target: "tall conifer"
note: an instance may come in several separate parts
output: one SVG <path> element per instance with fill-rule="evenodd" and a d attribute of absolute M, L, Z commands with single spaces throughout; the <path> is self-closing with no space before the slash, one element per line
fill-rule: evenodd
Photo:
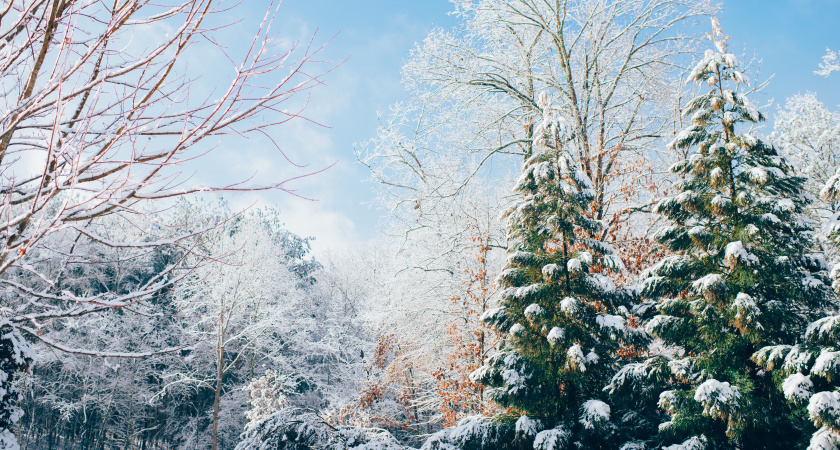
<path fill-rule="evenodd" d="M 812 432 L 808 450 L 835 450 L 840 448 L 840 305 L 835 297 L 834 303 L 826 308 L 823 317 L 809 324 L 802 338 L 789 343 L 764 347 L 753 355 L 753 360 L 765 370 L 772 373 L 779 390 L 792 405 L 801 422 L 812 421 L 815 427 L 810 430 Z M 840 202 L 840 169 L 822 188 L 821 194 L 826 202 Z M 835 292 L 840 293 L 840 264 L 836 264 L 831 272 Z M 836 245 L 840 245 L 840 230 L 836 217 L 831 223 L 831 236 Z"/>
<path fill-rule="evenodd" d="M 616 357 L 621 348 L 646 342 L 646 333 L 629 325 L 627 310 L 631 297 L 626 290 L 618 289 L 605 273 L 622 268 L 621 262 L 610 245 L 592 237 L 598 235 L 604 225 L 585 214 L 594 196 L 590 180 L 578 167 L 563 145 L 568 139 L 565 122 L 552 107 L 548 96 L 544 92 L 538 101 L 544 116 L 536 128 L 533 154 L 527 156 L 515 189 L 518 199 L 502 216 L 506 220 L 510 253 L 506 267 L 496 280 L 502 288 L 500 306 L 485 313 L 484 320 L 507 335 L 502 349 L 473 374 L 473 378 L 489 386 L 488 394 L 503 407 L 510 407 L 509 422 L 515 421 L 516 440 L 523 448 L 560 449 L 571 445 L 586 448 L 614 448 L 615 428 L 602 388 L 617 368 Z"/>
<path fill-rule="evenodd" d="M 613 398 L 635 403 L 643 411 L 645 395 L 659 403 L 646 409 L 652 415 L 657 407 L 667 413 L 657 435 L 647 439 L 648 449 L 674 443 L 669 449 L 790 449 L 803 447 L 802 421 L 788 405 L 772 377 L 750 358 L 762 347 L 796 340 L 831 300 L 825 261 L 811 254 L 815 222 L 804 215 L 813 198 L 803 191 L 804 179 L 795 175 L 779 152 L 750 133 L 752 126 L 765 118 L 742 93 L 747 83 L 715 20 L 713 46 L 692 71 L 688 79 L 708 88 L 684 107 L 683 114 L 691 118 L 691 125 L 677 135 L 670 146 L 695 151 L 671 169 L 683 177 L 676 195 L 658 202 L 654 210 L 672 223 L 657 232 L 657 240 L 674 254 L 660 261 L 646 271 L 638 291 L 647 300 L 651 316 L 645 329 L 664 343 L 669 352 L 622 368 L 608 388 Z"/>

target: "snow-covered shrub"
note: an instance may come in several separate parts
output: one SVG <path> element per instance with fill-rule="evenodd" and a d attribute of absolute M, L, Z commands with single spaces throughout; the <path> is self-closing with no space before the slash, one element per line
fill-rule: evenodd
<path fill-rule="evenodd" d="M 514 424 L 495 421 L 487 417 L 475 416 L 470 416 L 460 420 L 456 426 L 445 428 L 435 433 L 424 442 L 419 450 L 487 450 L 491 449 L 506 450 L 514 450 L 520 448 L 519 442 L 530 442 L 534 437 L 533 432 L 539 424 L 530 422 L 518 422 Z"/>
<path fill-rule="evenodd" d="M 242 435 L 240 442 L 234 450 L 308 450 L 312 449 L 333 450 L 408 450 L 389 433 L 383 429 L 346 426 L 334 426 L 326 422 L 316 414 L 292 408 L 284 408 L 249 427 Z"/>

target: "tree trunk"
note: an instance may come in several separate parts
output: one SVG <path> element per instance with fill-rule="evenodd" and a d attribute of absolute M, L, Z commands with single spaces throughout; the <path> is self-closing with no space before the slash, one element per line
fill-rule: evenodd
<path fill-rule="evenodd" d="M 217 380 L 215 389 L 214 400 L 213 420 L 212 441 L 211 450 L 218 450 L 218 422 L 220 402 L 220 395 L 222 387 L 222 382 L 224 371 L 224 341 L 225 337 L 224 326 L 224 313 L 225 309 L 221 308 L 219 323 L 220 331 L 219 330 L 217 353 Z"/>

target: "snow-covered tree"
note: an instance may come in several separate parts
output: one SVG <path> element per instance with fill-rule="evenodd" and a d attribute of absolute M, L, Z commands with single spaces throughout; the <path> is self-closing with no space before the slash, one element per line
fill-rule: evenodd
<path fill-rule="evenodd" d="M 210 448 L 216 397 L 216 341 L 196 339 L 196 332 L 207 329 L 207 323 L 218 319 L 218 314 L 208 318 L 197 309 L 207 299 L 195 297 L 196 308 L 178 308 L 187 280 L 180 280 L 172 289 L 159 292 L 152 301 L 135 304 L 130 312 L 119 309 L 51 323 L 42 329 L 54 339 L 86 349 L 96 349 L 109 357 L 57 352 L 35 343 L 40 360 L 21 381 L 23 417 L 16 428 L 22 446 L 29 448 L 79 448 L 113 445 L 136 448 L 153 447 L 192 449 Z M 363 354 L 370 346 L 361 318 L 348 303 L 360 300 L 343 296 L 340 281 L 308 256 L 308 241 L 281 228 L 280 217 L 273 209 L 257 209 L 235 217 L 223 205 L 183 201 L 161 216 L 151 216 L 163 233 L 185 231 L 171 225 L 187 223 L 200 230 L 209 221 L 217 219 L 224 223 L 219 229 L 230 233 L 217 244 L 229 241 L 255 243 L 238 247 L 234 253 L 210 255 L 227 263 L 230 278 L 240 275 L 236 270 L 252 270 L 251 282 L 265 286 L 265 272 L 272 271 L 273 286 L 283 284 L 295 294 L 283 297 L 279 288 L 244 320 L 238 315 L 232 327 L 270 319 L 274 328 L 263 326 L 261 340 L 241 336 L 228 346 L 226 372 L 220 392 L 218 419 L 220 448 L 234 447 L 245 424 L 248 407 L 259 415 L 261 409 L 242 388 L 267 371 L 282 374 L 285 405 L 329 410 L 342 408 L 360 388 L 363 372 Z M 178 247 L 157 247 L 143 256 L 127 259 L 119 255 L 132 250 L 109 247 L 84 238 L 74 242 L 81 254 L 96 255 L 109 264 L 67 266 L 72 277 L 65 277 L 61 288 L 75 292 L 131 291 L 181 256 Z M 142 241 L 144 224 L 119 220 L 112 215 L 97 234 L 112 241 Z M 244 265 L 231 265 L 231 256 L 245 258 Z M 159 349 L 172 347 L 180 351 L 156 354 Z M 142 359 L 115 356 L 147 354 Z M 293 306 L 289 300 L 307 298 Z M 265 307 L 276 316 L 267 318 Z M 193 274 L 210 270 L 203 266 Z"/>
<path fill-rule="evenodd" d="M 658 427 L 658 436 L 637 436 L 654 446 L 675 443 L 671 448 L 745 448 L 784 449 L 797 448 L 804 438 L 800 418 L 790 409 L 768 373 L 750 358 L 760 347 L 794 341 L 832 300 L 825 260 L 812 253 L 815 222 L 805 215 L 813 198 L 805 189 L 805 179 L 798 175 L 776 149 L 751 134 L 751 126 L 765 118 L 746 97 L 747 77 L 740 72 L 735 56 L 727 52 L 727 42 L 714 20 L 714 48 L 706 51 L 688 79 L 708 88 L 689 102 L 682 111 L 693 123 L 674 138 L 671 147 L 695 150 L 671 169 L 685 178 L 676 194 L 659 202 L 654 209 L 673 223 L 657 231 L 657 239 L 674 254 L 650 266 L 638 289 L 649 303 L 638 308 L 652 314 L 644 328 L 663 342 L 666 352 L 619 370 L 608 388 L 614 398 L 635 403 L 637 409 L 652 418 L 657 407 L 668 415 Z"/>
<path fill-rule="evenodd" d="M 502 214 L 507 220 L 509 255 L 506 267 L 497 278 L 501 288 L 499 307 L 487 311 L 482 318 L 506 335 L 505 344 L 471 375 L 474 380 L 488 385 L 487 395 L 510 411 L 497 419 L 496 427 L 508 426 L 510 430 L 499 429 L 497 439 L 509 434 L 536 448 L 562 448 L 566 446 L 549 447 L 541 442 L 556 440 L 592 448 L 608 448 L 615 438 L 610 408 L 604 401 L 603 387 L 615 369 L 617 353 L 623 348 L 646 342 L 646 334 L 630 326 L 626 312 L 632 295 L 616 286 L 606 274 L 623 266 L 611 246 L 589 236 L 599 234 L 604 224 L 584 214 L 595 195 L 588 177 L 578 166 L 568 148 L 569 130 L 566 122 L 553 107 L 547 94 L 541 94 L 539 103 L 543 114 L 535 129 L 535 150 L 525 161 L 515 189 L 518 199 Z M 499 441 L 482 442 L 483 438 L 475 437 L 474 448 L 498 448 Z M 456 431 L 444 430 L 442 435 L 458 435 Z"/>
<path fill-rule="evenodd" d="M 811 420 L 815 427 L 807 450 L 822 450 L 840 447 L 840 313 L 840 302 L 836 301 L 824 310 L 824 316 L 810 323 L 802 336 L 798 339 L 762 348 L 753 355 L 753 360 L 765 370 L 772 373 L 777 385 L 784 396 L 797 411 L 802 421 Z M 840 193 L 837 189 L 837 174 L 829 181 L 824 190 L 824 201 L 834 203 L 840 201 Z M 840 293 L 840 263 L 831 270 L 834 291 Z M 840 236 L 835 229 L 832 236 L 837 246 Z"/>
<path fill-rule="evenodd" d="M 276 4 L 269 5 L 263 20 L 254 27 L 250 44 L 240 48 L 222 47 L 214 37 L 227 6 L 213 0 L 151 2 L 144 0 L 95 1 L 83 0 L 11 0 L 3 4 L 0 31 L 4 44 L 0 57 L 0 85 L 2 89 L 0 127 L 0 214 L 4 218 L 0 234 L 0 285 L 7 296 L 0 305 L 4 334 L 9 327 L 58 351 L 101 353 L 52 339 L 44 325 L 121 308 L 126 312 L 173 285 L 182 266 L 177 261 L 131 292 L 90 292 L 62 290 L 62 282 L 69 274 L 55 267 L 109 264 L 93 255 L 80 255 L 72 242 L 88 238 L 122 250 L 127 263 L 157 246 L 188 245 L 188 234 L 162 239 L 154 226 L 145 230 L 146 236 L 140 241 L 108 241 L 98 234 L 103 217 L 113 215 L 143 223 L 144 203 L 198 192 L 249 191 L 257 188 L 231 184 L 201 187 L 180 176 L 174 167 L 207 153 L 207 140 L 213 143 L 255 134 L 271 137 L 279 125 L 299 116 L 303 102 L 293 106 L 288 103 L 298 93 L 319 85 L 323 70 L 302 70 L 306 66 L 320 65 L 312 59 L 318 48 L 292 43 L 277 45 L 271 30 Z M 218 57 L 233 75 L 220 85 L 210 81 L 197 92 L 196 81 L 203 73 L 187 62 L 195 55 Z M 263 189 L 289 190 L 282 179 Z M 11 396 L 3 396 L 0 411 L 9 411 Z M 65 244 L 59 252 L 46 246 Z M 0 434 L 8 437 L 9 431 L 3 424 Z M 24 367 L 29 364 L 17 363 L 5 367 Z"/>
<path fill-rule="evenodd" d="M 20 373 L 28 370 L 30 366 L 36 362 L 37 356 L 33 350 L 25 341 L 19 331 L 4 319 L 0 319 L 0 448 L 7 449 L 17 448 L 17 440 L 11 432 L 10 428 L 22 417 L 23 411 L 17 404 L 22 398 L 20 390 L 16 382 Z"/>
<path fill-rule="evenodd" d="M 819 65 L 819 69 L 814 71 L 815 74 L 820 75 L 824 77 L 828 77 L 832 72 L 836 71 L 840 71 L 840 62 L 838 59 L 838 53 L 828 48 L 826 50 L 826 54 L 822 57 L 822 61 Z"/>
<path fill-rule="evenodd" d="M 315 413 L 289 408 L 284 408 L 251 426 L 242 435 L 242 439 L 235 449 L 240 450 L 266 449 L 279 450 L 308 450 L 313 449 L 336 450 L 410 450 L 402 445 L 387 431 L 382 429 L 351 426 L 334 426 Z"/>
<path fill-rule="evenodd" d="M 840 345 L 840 316 L 836 305 L 828 315 L 809 324 L 804 334 L 804 339 L 793 341 L 789 344 L 783 344 L 764 347 L 754 354 L 753 359 L 759 366 L 772 374 L 779 391 L 794 409 L 796 416 L 801 422 L 812 421 L 815 427 L 807 450 L 822 450 L 840 447 Z"/>
<path fill-rule="evenodd" d="M 213 421 L 211 447 L 215 450 L 218 446 L 219 409 L 223 394 L 224 379 L 234 369 L 246 363 L 249 358 L 263 359 L 265 350 L 277 344 L 271 341 L 287 338 L 280 335 L 286 318 L 296 316 L 290 312 L 301 307 L 304 298 L 301 291 L 297 289 L 295 276 L 284 267 L 278 255 L 282 253 L 277 242 L 272 239 L 272 230 L 264 223 L 251 217 L 233 218 L 229 224 L 206 233 L 203 254 L 215 255 L 216 262 L 204 265 L 193 271 L 190 278 L 179 284 L 175 291 L 176 303 L 181 313 L 198 318 L 191 326 L 198 340 L 212 347 L 210 362 L 215 369 L 212 373 L 197 377 L 188 377 L 187 382 L 208 383 L 214 388 Z M 298 326 L 291 329 L 298 331 L 313 328 L 310 326 Z"/>
<path fill-rule="evenodd" d="M 818 99 L 815 93 L 807 92 L 803 94 L 797 94 L 787 99 L 785 105 L 777 111 L 771 140 L 780 147 L 782 152 L 800 176 L 806 177 L 806 191 L 818 198 L 813 207 L 817 209 L 817 214 L 822 220 L 822 225 L 840 211 L 838 201 L 826 201 L 821 198 L 820 192 L 840 166 L 840 112 L 828 110 Z"/>
<path fill-rule="evenodd" d="M 454 0 L 459 23 L 450 30 L 434 30 L 416 48 L 403 68 L 405 84 L 412 98 L 395 106 L 370 144 L 358 157 L 379 184 L 381 199 L 400 231 L 408 235 L 435 226 L 435 221 L 465 214 L 463 200 L 476 192 L 470 187 L 496 183 L 505 176 L 516 176 L 522 156 L 531 154 L 535 119 L 541 115 L 537 97 L 542 90 L 551 92 L 574 133 L 568 145 L 579 169 L 591 179 L 595 196 L 588 208 L 590 216 L 606 222 L 605 240 L 614 241 L 619 251 L 636 243 L 651 227 L 641 217 L 651 194 L 665 187 L 653 167 L 664 154 L 654 154 L 652 143 L 671 133 L 679 83 L 677 78 L 682 57 L 693 49 L 691 22 L 715 10 L 711 1 L 635 0 L 577 0 L 557 2 L 534 0 Z"/>

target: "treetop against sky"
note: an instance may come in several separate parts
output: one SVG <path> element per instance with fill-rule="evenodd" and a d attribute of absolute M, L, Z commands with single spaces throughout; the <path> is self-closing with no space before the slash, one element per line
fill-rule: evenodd
<path fill-rule="evenodd" d="M 220 148 L 183 172 L 194 175 L 193 181 L 238 181 L 253 176 L 253 183 L 264 184 L 276 179 L 331 167 L 324 172 L 295 182 L 293 186 L 304 199 L 281 192 L 259 192 L 229 196 L 234 207 L 245 207 L 255 202 L 280 205 L 287 226 L 295 233 L 318 237 L 313 246 L 316 252 L 374 237 L 382 214 L 369 204 L 373 199 L 366 169 L 357 163 L 353 153 L 356 145 L 374 137 L 381 117 L 386 118 L 391 105 L 407 98 L 401 83 L 401 68 L 414 46 L 436 27 L 450 30 L 459 20 L 451 14 L 452 4 L 446 0 L 388 1 L 284 0 L 278 11 L 277 30 L 289 39 L 307 42 L 315 32 L 315 45 L 326 44 L 321 57 L 341 64 L 325 78 L 327 84 L 312 91 L 306 111 L 309 121 L 290 122 L 278 144 L 294 163 L 308 166 L 302 169 L 289 165 L 281 155 L 263 151 L 270 141 L 253 139 L 253 147 Z M 840 37 L 836 30 L 836 20 L 840 15 L 840 0 L 732 0 L 724 3 L 719 16 L 724 32 L 730 35 L 730 48 L 746 62 L 753 58 L 753 78 L 759 82 L 770 79 L 769 86 L 754 98 L 770 116 L 763 133 L 769 134 L 777 107 L 789 96 L 811 90 L 829 109 L 840 105 L 840 85 L 835 77 L 824 78 L 813 74 L 828 47 L 836 50 L 840 45 Z M 265 13 L 263 2 L 250 2 L 232 12 L 239 22 L 222 33 L 231 39 L 229 46 L 236 49 L 249 34 L 244 31 L 256 26 Z"/>

